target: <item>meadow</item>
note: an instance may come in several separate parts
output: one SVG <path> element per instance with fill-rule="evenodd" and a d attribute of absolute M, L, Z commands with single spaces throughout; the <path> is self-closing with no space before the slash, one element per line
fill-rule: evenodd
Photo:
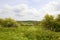
<path fill-rule="evenodd" d="M 49 30 L 45 30 L 45 29 L 39 26 L 20 26 L 17 28 L 10 28 L 0 27 L 0 40 L 60 40 L 60 32 L 54 32 Z"/>

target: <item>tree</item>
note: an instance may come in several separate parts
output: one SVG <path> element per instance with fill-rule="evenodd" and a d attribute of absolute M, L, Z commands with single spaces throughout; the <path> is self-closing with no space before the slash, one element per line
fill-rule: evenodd
<path fill-rule="evenodd" d="M 18 25 L 18 23 L 14 20 L 10 18 L 5 18 L 4 21 L 3 26 L 6 27 L 17 27 Z"/>
<path fill-rule="evenodd" d="M 54 18 L 52 15 L 47 15 L 49 14 L 45 15 L 44 19 L 41 21 L 41 26 L 43 26 L 43 27 L 53 31 L 60 32 L 60 15 L 59 13 L 55 19 Z"/>
<path fill-rule="evenodd" d="M 0 18 L 0 27 L 2 27 L 4 22 L 4 20 Z"/>
<path fill-rule="evenodd" d="M 60 15 L 59 13 L 55 19 L 55 26 L 54 24 L 55 28 L 55 31 L 60 31 Z"/>
<path fill-rule="evenodd" d="M 53 27 L 54 21 L 54 17 L 51 15 L 46 14 L 44 18 L 41 22 L 41 25 L 46 28 L 52 30 L 53 30 L 54 25 Z"/>

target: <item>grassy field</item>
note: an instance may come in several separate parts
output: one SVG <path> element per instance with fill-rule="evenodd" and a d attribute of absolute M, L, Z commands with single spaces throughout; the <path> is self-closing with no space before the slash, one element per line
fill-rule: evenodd
<path fill-rule="evenodd" d="M 60 40 L 60 33 L 59 32 L 55 32 L 48 30 L 43 29 L 42 27 L 36 26 L 20 26 L 17 28 L 8 28 L 0 27 L 0 40 Z"/>

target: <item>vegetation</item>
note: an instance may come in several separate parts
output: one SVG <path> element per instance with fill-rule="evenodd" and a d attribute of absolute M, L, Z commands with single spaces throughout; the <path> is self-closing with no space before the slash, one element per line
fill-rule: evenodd
<path fill-rule="evenodd" d="M 10 18 L 0 19 L 0 40 L 60 40 L 60 15 L 59 13 L 55 19 L 54 16 L 50 15 L 46 14 L 48 15 L 45 15 L 44 19 L 40 21 L 16 21 Z"/>
<path fill-rule="evenodd" d="M 14 20 L 10 18 L 6 18 L 4 19 L 0 19 L 0 25 L 4 27 L 18 27 L 19 26 L 17 22 Z"/>
<path fill-rule="evenodd" d="M 54 16 L 50 15 L 47 14 L 41 22 L 41 23 L 39 24 L 47 29 L 51 30 L 52 31 L 60 32 L 60 15 L 59 13 L 55 19 Z"/>

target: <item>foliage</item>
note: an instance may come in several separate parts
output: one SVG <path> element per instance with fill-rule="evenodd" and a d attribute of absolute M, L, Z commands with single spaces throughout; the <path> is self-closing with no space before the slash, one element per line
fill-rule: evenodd
<path fill-rule="evenodd" d="M 17 27 L 18 25 L 18 23 L 14 20 L 10 18 L 6 18 L 4 19 L 0 19 L 0 25 L 2 25 L 4 27 Z"/>
<path fill-rule="evenodd" d="M 45 15 L 44 19 L 42 20 L 40 24 L 45 28 L 53 31 L 60 31 L 60 14 L 58 14 L 58 15 L 55 19 L 54 16 L 50 15 L 46 14 L 48 15 Z"/>
<path fill-rule="evenodd" d="M 4 27 L 0 28 L 0 40 L 60 40 L 60 33 L 53 32 L 48 30 L 44 30 L 44 29 L 38 26 L 32 27 L 34 26 L 20 26 L 17 28 L 6 28 Z"/>

